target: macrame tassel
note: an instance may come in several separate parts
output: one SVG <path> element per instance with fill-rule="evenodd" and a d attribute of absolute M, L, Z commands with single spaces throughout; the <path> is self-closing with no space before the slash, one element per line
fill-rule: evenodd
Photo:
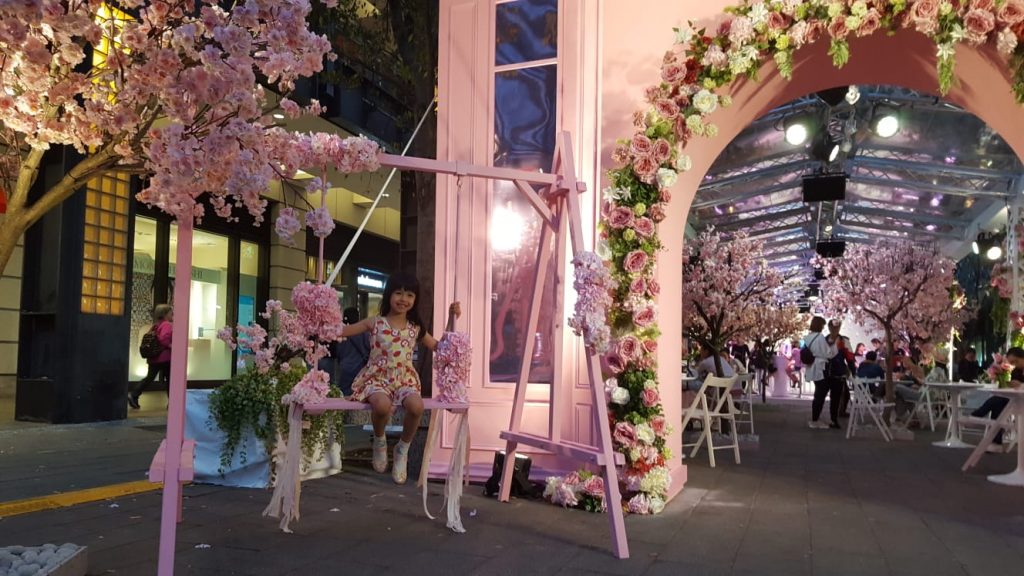
<path fill-rule="evenodd" d="M 299 520 L 300 515 L 299 504 L 301 489 L 300 475 L 302 426 L 303 408 L 301 404 L 291 402 L 288 415 L 289 431 L 285 457 L 277 472 L 277 476 L 271 500 L 262 515 L 280 519 L 280 528 L 286 533 L 292 533 L 288 524 L 293 520 Z"/>
<path fill-rule="evenodd" d="M 459 422 L 454 446 L 452 451 L 448 475 L 445 486 L 445 498 L 447 505 L 447 527 L 458 533 L 465 533 L 460 514 L 461 499 L 463 491 L 464 476 L 468 446 L 469 429 L 468 424 L 468 413 L 461 413 L 459 417 Z"/>
<path fill-rule="evenodd" d="M 438 423 L 442 410 L 437 409 L 431 411 L 430 421 L 428 427 L 428 434 L 425 446 L 418 484 L 422 491 L 423 510 L 425 514 L 430 520 L 436 519 L 430 514 L 427 501 L 428 497 L 428 483 L 429 467 L 432 457 L 435 443 L 436 443 Z"/>

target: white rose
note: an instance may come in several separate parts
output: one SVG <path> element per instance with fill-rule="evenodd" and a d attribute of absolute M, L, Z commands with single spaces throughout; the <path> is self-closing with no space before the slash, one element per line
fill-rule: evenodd
<path fill-rule="evenodd" d="M 605 380 L 605 389 L 609 395 L 618 387 L 618 383 L 616 378 L 612 377 Z"/>
<path fill-rule="evenodd" d="M 692 102 L 695 108 L 704 115 L 710 114 L 716 110 L 718 106 L 718 97 L 714 94 L 706 89 L 702 89 L 694 96 Z"/>
<path fill-rule="evenodd" d="M 1012 54 L 1018 45 L 1018 39 L 1015 33 L 1011 29 L 1007 28 L 1000 31 L 998 35 L 997 46 L 1000 53 L 1008 56 Z"/>
<path fill-rule="evenodd" d="M 629 391 L 625 388 L 621 387 L 616 387 L 611 394 L 611 402 L 615 404 L 622 405 L 627 404 L 630 400 L 630 395 Z"/>
<path fill-rule="evenodd" d="M 667 168 L 659 168 L 656 176 L 659 187 L 664 188 L 670 188 L 677 182 L 678 176 L 677 171 Z"/>
<path fill-rule="evenodd" d="M 680 154 L 675 163 L 675 167 L 678 172 L 683 172 L 688 171 L 692 169 L 692 160 L 690 156 L 684 154 Z"/>
<path fill-rule="evenodd" d="M 543 493 L 543 498 L 549 499 L 556 493 L 561 482 L 561 478 L 552 476 L 546 479 L 546 484 L 545 489 Z"/>
<path fill-rule="evenodd" d="M 654 379 L 649 379 L 644 382 L 644 388 L 647 389 L 656 389 L 657 387 L 657 383 Z"/>
<path fill-rule="evenodd" d="M 665 501 L 661 498 L 657 496 L 652 496 L 650 499 L 650 509 L 652 514 L 660 514 L 664 510 L 665 506 Z"/>
<path fill-rule="evenodd" d="M 601 239 L 596 243 L 595 250 L 596 254 L 603 260 L 609 260 L 612 256 L 612 252 L 609 244 L 607 240 Z"/>
<path fill-rule="evenodd" d="M 652 426 L 646 423 L 643 423 L 636 426 L 636 436 L 639 441 L 649 445 L 653 445 L 656 436 Z"/>

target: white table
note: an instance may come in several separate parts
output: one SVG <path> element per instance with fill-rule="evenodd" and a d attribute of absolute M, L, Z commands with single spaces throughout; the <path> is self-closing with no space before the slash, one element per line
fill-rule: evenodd
<path fill-rule="evenodd" d="M 1024 487 L 1024 389 L 999 389 L 992 391 L 994 395 L 1002 396 L 1008 398 L 1010 402 L 997 419 L 995 425 L 989 427 L 983 439 L 974 450 L 964 465 L 963 470 L 965 471 L 976 463 L 993 440 L 998 431 L 1003 428 L 1011 416 L 1016 416 L 1017 436 L 1017 468 L 1009 474 L 991 475 L 987 477 L 989 481 L 1003 485 Z"/>
<path fill-rule="evenodd" d="M 929 383 L 928 386 L 935 389 L 948 390 L 951 395 L 950 417 L 948 423 L 946 435 L 944 441 L 935 442 L 932 444 L 939 447 L 952 448 L 969 448 L 973 446 L 962 441 L 960 434 L 959 415 L 960 396 L 964 391 L 975 390 L 983 387 L 983 384 L 964 382 L 956 382 L 954 383 Z"/>

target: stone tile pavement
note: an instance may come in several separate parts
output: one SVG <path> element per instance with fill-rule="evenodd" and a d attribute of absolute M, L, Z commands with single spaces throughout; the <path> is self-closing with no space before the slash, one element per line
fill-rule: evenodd
<path fill-rule="evenodd" d="M 970 474 L 958 470 L 968 452 L 931 447 L 939 433 L 920 433 L 915 440 L 887 444 L 873 437 L 845 440 L 839 431 L 806 429 L 806 405 L 770 405 L 756 412 L 761 447 L 743 452 L 740 466 L 724 455 L 713 470 L 702 453 L 690 463 L 690 483 L 658 518 L 628 517 L 632 558 L 621 561 L 610 556 L 607 517 L 560 509 L 534 500 L 501 504 L 481 496 L 479 487 L 469 488 L 462 513 L 469 533 L 459 536 L 424 518 L 414 486 L 395 487 L 388 478 L 354 466 L 342 475 L 303 484 L 303 514 L 292 535 L 279 532 L 275 521 L 260 517 L 270 492 L 205 486 L 188 486 L 183 523 L 179 527 L 178 574 L 219 575 L 391 574 L 558 575 L 587 574 L 632 575 L 954 575 L 998 576 L 1024 574 L 1024 490 L 989 484 L 984 475 L 1012 470 L 1012 455 L 990 455 Z M 159 495 L 155 493 L 0 519 L 0 545 L 74 542 L 90 546 L 90 574 L 153 575 L 158 533 Z M 440 507 L 440 485 L 431 485 L 433 506 Z"/>

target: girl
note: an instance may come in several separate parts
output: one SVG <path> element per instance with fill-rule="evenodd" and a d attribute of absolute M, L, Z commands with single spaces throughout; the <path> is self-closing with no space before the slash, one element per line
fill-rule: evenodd
<path fill-rule="evenodd" d="M 381 303 L 380 315 L 344 327 L 342 337 L 350 337 L 370 331 L 371 346 L 368 363 L 358 374 L 352 384 L 353 400 L 371 404 L 374 434 L 373 445 L 373 468 L 379 473 L 385 472 L 387 467 L 387 446 L 385 430 L 393 405 L 401 405 L 406 409 L 401 440 L 394 448 L 392 476 L 395 483 L 404 484 L 407 478 L 407 462 L 410 443 L 419 425 L 423 410 L 419 376 L 412 363 L 413 352 L 419 342 L 432 351 L 436 349 L 438 341 L 425 331 L 418 311 L 419 283 L 413 275 L 397 274 L 389 277 Z M 450 305 L 447 331 L 453 328 L 455 318 L 461 315 L 461 307 L 457 301 Z"/>
<path fill-rule="evenodd" d="M 138 383 L 134 390 L 129 391 L 128 404 L 134 409 L 140 409 L 139 399 L 142 393 L 159 378 L 163 383 L 168 383 L 170 374 L 171 352 L 173 325 L 173 307 L 167 304 L 161 304 L 156 306 L 152 312 L 153 324 L 151 328 L 160 344 L 161 350 L 157 357 L 147 358 L 148 368 L 147 375 Z"/>

